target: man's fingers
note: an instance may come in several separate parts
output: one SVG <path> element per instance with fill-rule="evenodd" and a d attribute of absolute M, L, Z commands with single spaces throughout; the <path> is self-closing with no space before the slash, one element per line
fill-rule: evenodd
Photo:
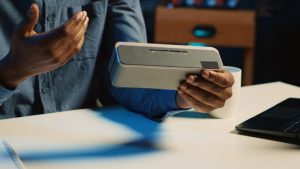
<path fill-rule="evenodd" d="M 90 18 L 86 17 L 84 22 L 82 22 L 80 28 L 75 36 L 75 43 L 77 43 L 77 41 L 82 39 L 83 36 L 84 38 L 85 32 L 86 32 L 89 20 L 89 19 Z"/>
<path fill-rule="evenodd" d="M 192 107 L 197 111 L 199 112 L 203 112 L 203 113 L 212 111 L 214 108 L 201 102 L 200 102 L 196 99 L 191 96 L 183 91 L 179 89 L 178 92 L 179 96 L 183 99 Z"/>
<path fill-rule="evenodd" d="M 225 101 L 217 96 L 210 93 L 197 87 L 192 86 L 185 83 L 184 83 L 180 85 L 180 90 L 184 91 L 186 93 L 192 97 L 200 102 L 212 107 L 217 108 L 223 107 L 225 102 Z"/>
<path fill-rule="evenodd" d="M 89 19 L 86 15 L 86 18 L 81 28 L 75 37 L 74 41 L 73 42 L 66 50 L 66 51 L 70 51 L 70 52 L 67 56 L 67 61 L 68 61 L 73 58 L 76 53 L 79 53 L 83 45 L 85 40 L 85 36 L 84 35 L 86 31 L 88 26 Z M 70 50 L 71 49 L 73 50 Z"/>
<path fill-rule="evenodd" d="M 53 43 L 53 48 L 56 49 L 57 49 L 59 55 L 64 55 L 62 54 L 69 52 L 67 51 L 71 51 L 72 53 L 72 49 L 76 50 L 77 49 L 81 49 L 83 43 L 84 41 L 84 35 L 86 31 L 88 25 L 89 19 L 90 18 L 86 17 L 84 22 L 82 22 L 81 28 L 77 33 L 77 34 L 73 36 L 68 38 L 64 38 L 56 43 L 54 45 Z M 74 48 L 75 47 L 76 47 L 78 48 Z M 81 45 L 79 45 L 80 43 Z"/>
<path fill-rule="evenodd" d="M 33 3 L 30 8 L 27 14 L 22 21 L 18 26 L 17 28 L 17 32 L 18 36 L 23 37 L 24 37 L 32 32 L 34 28 L 38 21 L 39 17 L 39 9 L 37 4 Z"/>
<path fill-rule="evenodd" d="M 74 57 L 75 55 L 75 54 L 79 53 L 84 43 L 85 38 L 83 36 L 82 38 L 76 45 L 75 43 L 75 47 L 73 44 L 73 49 L 71 51 L 68 55 L 67 57 L 67 61 L 68 61 Z"/>
<path fill-rule="evenodd" d="M 75 44 L 71 44 L 65 45 L 63 49 L 62 50 L 62 51 L 59 56 L 58 55 L 59 60 L 56 60 L 56 64 L 59 64 L 61 66 L 65 64 L 70 60 L 79 52 L 80 52 L 81 49 L 84 43 L 84 37 L 82 37 L 81 40 L 74 45 Z"/>
<path fill-rule="evenodd" d="M 78 44 L 77 45 L 75 49 L 75 52 L 78 52 L 76 53 L 80 52 L 80 51 L 83 46 L 85 39 L 85 37 L 82 37 L 82 38 Z"/>
<path fill-rule="evenodd" d="M 88 19 L 86 11 L 83 11 L 74 16 L 68 21 L 65 24 L 65 30 L 71 39 L 79 41 L 84 34 L 86 30 L 87 26 Z"/>
<path fill-rule="evenodd" d="M 75 38 L 75 37 L 78 32 L 78 31 L 77 27 L 83 29 L 84 29 L 82 25 L 84 24 L 87 16 L 85 18 L 84 16 L 84 12 L 79 12 L 70 19 L 70 20 L 60 27 L 53 30 L 49 32 L 44 34 L 44 43 L 47 44 L 52 43 L 52 44 L 62 40 L 65 38 L 71 39 L 69 38 Z"/>
<path fill-rule="evenodd" d="M 44 42 L 45 44 L 50 46 L 50 53 L 53 57 L 53 63 L 56 64 L 62 65 L 64 64 L 71 59 L 74 55 L 80 51 L 83 45 L 84 41 L 84 35 L 88 26 L 89 18 L 88 20 L 87 13 L 83 11 L 81 15 L 74 16 L 81 21 L 74 24 L 77 26 L 73 29 L 67 28 L 68 29 L 63 31 L 70 31 L 70 33 L 65 34 L 60 32 L 62 31 L 60 30 L 56 30 L 44 36 L 50 36 L 47 41 Z M 63 29 L 63 27 L 59 28 L 57 29 Z M 56 37 L 58 39 L 55 41 Z M 50 40 L 51 38 L 50 43 L 49 42 L 49 38 Z"/>
<path fill-rule="evenodd" d="M 220 108 L 224 106 L 227 99 L 231 97 L 232 93 L 232 86 L 234 82 L 233 77 L 231 73 L 225 70 L 203 70 L 200 75 L 202 76 L 191 75 L 187 77 L 186 81 L 181 84 L 178 91 L 179 96 L 185 100 L 185 102 L 189 104 L 198 111 L 203 112 L 209 112 L 216 108 Z"/>
<path fill-rule="evenodd" d="M 234 81 L 233 77 L 230 72 L 229 72 L 225 70 L 204 70 L 201 72 L 201 76 L 205 79 L 216 84 L 217 85 L 223 87 L 231 87 L 233 85 Z"/>
<path fill-rule="evenodd" d="M 64 24 L 67 30 L 72 31 L 76 32 L 74 31 L 76 31 L 76 27 L 79 25 L 81 26 L 84 21 L 87 16 L 87 15 L 86 11 L 82 11 L 76 14 L 69 20 Z"/>
<path fill-rule="evenodd" d="M 187 83 L 191 85 L 199 88 L 204 90 L 209 93 L 211 93 L 219 97 L 224 100 L 225 100 L 231 97 L 232 95 L 232 89 L 229 87 L 225 87 L 225 88 L 215 84 L 209 81 L 201 79 L 198 78 L 200 77 L 193 75 L 189 75 L 187 78 Z"/>
<path fill-rule="evenodd" d="M 85 32 L 86 28 L 85 24 L 87 19 L 88 19 L 87 14 L 84 10 L 82 13 L 82 17 L 80 18 L 79 22 L 71 22 L 73 23 L 66 26 L 68 30 L 69 29 L 71 29 L 69 30 L 73 32 L 76 34 L 74 35 L 79 34 L 83 31 Z"/>

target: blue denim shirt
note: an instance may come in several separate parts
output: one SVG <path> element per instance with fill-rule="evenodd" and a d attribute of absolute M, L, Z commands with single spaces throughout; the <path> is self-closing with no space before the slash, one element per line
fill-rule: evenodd
<path fill-rule="evenodd" d="M 69 62 L 60 68 L 53 71 L 35 76 L 24 81 L 14 90 L 9 90 L 0 85 L 0 119 L 55 112 L 91 107 L 95 107 L 98 98 L 103 105 L 110 105 L 118 102 L 133 111 L 141 113 L 151 117 L 162 117 L 166 112 L 178 109 L 177 108 L 175 99 L 176 91 L 170 91 L 143 89 L 115 88 L 111 84 L 108 77 L 107 65 L 115 43 L 121 41 L 146 42 L 146 36 L 144 23 L 140 7 L 139 0 L 31 0 L 1 0 L 0 7 L 0 59 L 3 59 L 9 51 L 10 45 L 10 41 L 14 28 L 22 19 L 26 14 L 31 4 L 36 1 L 41 11 L 39 21 L 35 28 L 35 32 L 43 32 L 51 30 L 62 25 L 76 13 L 83 10 L 87 11 L 90 21 L 86 35 L 85 43 L 81 51 Z"/>

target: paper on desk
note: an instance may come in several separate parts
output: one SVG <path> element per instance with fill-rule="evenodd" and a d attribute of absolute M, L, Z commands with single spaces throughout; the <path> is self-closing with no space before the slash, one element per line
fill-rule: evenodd
<path fill-rule="evenodd" d="M 25 168 L 21 161 L 17 155 L 14 151 L 8 144 L 6 141 L 0 140 L 0 169 L 25 169 Z"/>

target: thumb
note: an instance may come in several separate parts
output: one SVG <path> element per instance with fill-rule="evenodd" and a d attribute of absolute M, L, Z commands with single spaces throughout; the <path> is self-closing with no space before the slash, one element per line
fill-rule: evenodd
<path fill-rule="evenodd" d="M 27 34 L 33 31 L 33 30 L 35 26 L 38 21 L 39 17 L 39 9 L 37 5 L 38 4 L 34 4 L 36 3 L 32 4 L 27 14 L 24 18 L 20 24 L 17 29 L 17 32 L 19 36 L 23 37 Z"/>

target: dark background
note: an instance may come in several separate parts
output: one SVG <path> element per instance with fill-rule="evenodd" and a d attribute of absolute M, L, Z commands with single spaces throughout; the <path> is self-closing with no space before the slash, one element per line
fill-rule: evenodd
<path fill-rule="evenodd" d="M 300 55 L 299 53 L 300 45 L 298 45 L 300 40 L 300 0 L 240 0 L 239 9 L 251 9 L 256 11 L 256 46 L 254 76 L 254 84 L 277 81 L 281 81 L 300 86 L 300 72 L 299 59 Z M 156 5 L 160 3 L 160 0 L 141 0 L 141 3 L 146 23 L 148 38 L 148 42 L 153 42 L 153 36 L 155 9 Z M 239 67 L 243 67 L 243 49 L 218 48 L 220 51 L 224 64 Z"/>

